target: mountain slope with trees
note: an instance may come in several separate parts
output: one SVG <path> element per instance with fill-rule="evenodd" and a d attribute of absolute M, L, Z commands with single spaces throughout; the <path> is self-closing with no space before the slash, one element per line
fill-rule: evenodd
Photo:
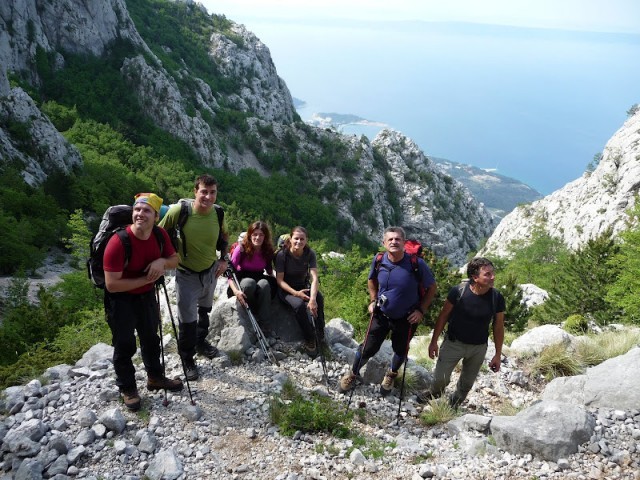
<path fill-rule="evenodd" d="M 393 176 L 391 161 L 372 141 L 306 125 L 297 117 L 287 85 L 278 76 L 267 47 L 243 27 L 219 15 L 211 15 L 198 3 L 161 0 L 64 0 L 54 3 L 16 0 L 0 8 L 0 20 L 5 27 L 0 32 L 0 163 L 5 180 L 20 175 L 27 185 L 4 182 L 8 197 L 14 189 L 41 190 L 57 217 L 81 209 L 89 221 L 111 204 L 128 203 L 133 191 L 154 190 L 169 202 L 188 194 L 194 175 L 207 169 L 222 179 L 220 202 L 230 210 L 231 234 L 241 231 L 250 219 L 265 218 L 280 231 L 300 223 L 308 227 L 313 238 L 337 249 L 359 244 L 369 248 L 378 243 L 385 225 L 410 224 L 409 232 L 457 264 L 494 229 L 490 214 L 465 190 L 442 173 L 432 173 L 435 185 L 423 183 L 417 175 Z M 16 229 L 33 229 L 42 242 L 33 246 L 40 254 L 24 253 L 2 265 L 3 273 L 36 266 L 45 249 L 70 233 L 59 224 L 60 235 L 54 237 L 35 227 L 30 218 L 9 204 L 0 222 L 16 224 Z M 421 220 L 403 207 L 418 197 L 430 197 L 432 191 L 443 191 L 438 205 L 424 205 Z M 405 152 L 397 151 L 393 163 L 404 163 L 411 171 L 413 146 Z M 442 230 L 433 218 L 448 224 L 446 243 L 437 239 Z M 464 202 L 453 199 L 450 207 L 446 194 L 455 190 Z M 12 248 L 9 239 L 0 238 L 1 248 Z M 461 214 L 469 221 L 464 225 L 451 215 Z"/>

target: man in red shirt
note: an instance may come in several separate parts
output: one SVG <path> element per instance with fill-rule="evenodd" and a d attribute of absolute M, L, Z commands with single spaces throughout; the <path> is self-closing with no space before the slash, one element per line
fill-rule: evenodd
<path fill-rule="evenodd" d="M 130 245 L 130 256 L 126 259 L 125 248 L 118 235 L 112 235 L 106 247 L 103 259 L 106 286 L 104 302 L 107 318 L 112 334 L 112 343 L 114 348 L 113 361 L 117 384 L 122 394 L 125 406 L 134 411 L 141 407 L 141 399 L 137 389 L 132 358 L 136 351 L 135 331 L 140 341 L 142 359 L 148 376 L 147 389 L 152 390 L 164 389 L 177 392 L 184 387 L 179 379 L 171 380 L 164 376 L 160 358 L 161 352 L 160 339 L 157 333 L 160 320 L 154 289 L 155 282 L 164 275 L 165 270 L 175 268 L 178 263 L 178 257 L 166 232 L 155 225 L 162 202 L 161 198 L 152 193 L 140 193 L 134 197 L 132 224 L 126 227 Z M 162 248 L 157 236 L 164 238 Z"/>

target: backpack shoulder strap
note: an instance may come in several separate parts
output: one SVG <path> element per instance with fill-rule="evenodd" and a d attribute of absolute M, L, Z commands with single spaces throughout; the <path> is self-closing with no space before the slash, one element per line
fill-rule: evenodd
<path fill-rule="evenodd" d="M 378 273 L 380 269 L 382 261 L 384 257 L 384 252 L 378 252 L 375 257 L 374 264 L 374 266 L 375 278 L 372 278 L 372 281 L 377 282 Z"/>
<path fill-rule="evenodd" d="M 380 268 L 382 260 L 383 260 L 384 256 L 384 252 L 378 252 L 375 257 L 374 269 L 376 273 L 376 276 Z"/>
<path fill-rule="evenodd" d="M 176 227 L 177 229 L 182 230 L 192 212 L 192 206 L 191 202 L 187 200 L 182 199 L 179 201 L 180 207 L 180 211 Z"/>
<path fill-rule="evenodd" d="M 218 220 L 219 230 L 218 237 L 216 243 L 216 249 L 221 252 L 225 252 L 228 247 L 228 242 L 227 237 L 223 230 L 224 214 L 224 210 L 219 204 L 214 204 L 214 208 L 215 208 Z"/>
<path fill-rule="evenodd" d="M 192 206 L 190 200 L 181 199 L 179 202 L 180 210 L 177 222 L 175 228 L 182 241 L 182 247 L 183 253 L 182 257 L 187 259 L 187 241 L 183 229 L 188 220 L 188 219 L 192 212 Z"/>
<path fill-rule="evenodd" d="M 413 273 L 418 286 L 419 301 L 420 303 L 426 294 L 426 290 L 423 285 L 422 280 L 422 273 L 419 267 L 419 255 L 415 254 L 410 254 L 410 259 Z"/>
<path fill-rule="evenodd" d="M 220 230 L 222 230 L 222 228 L 224 217 L 224 210 L 220 205 L 214 204 L 214 208 L 215 208 L 218 220 Z"/>
<path fill-rule="evenodd" d="M 160 251 L 161 257 L 164 251 L 165 239 L 161 229 L 156 225 L 154 225 L 153 230 L 154 235 L 158 243 Z"/>
<path fill-rule="evenodd" d="M 469 285 L 469 281 L 462 281 L 458 286 L 458 295 L 456 300 L 456 304 L 460 301 Z"/>
<path fill-rule="evenodd" d="M 124 260 L 123 271 L 128 264 L 131 257 L 132 246 L 131 245 L 131 240 L 127 231 L 126 227 L 116 230 L 116 234 L 119 238 L 122 244 L 124 251 Z"/>
<path fill-rule="evenodd" d="M 412 267 L 412 270 L 418 282 L 421 283 L 422 277 L 421 272 L 419 266 L 419 256 L 415 254 L 410 254 L 410 259 Z"/>

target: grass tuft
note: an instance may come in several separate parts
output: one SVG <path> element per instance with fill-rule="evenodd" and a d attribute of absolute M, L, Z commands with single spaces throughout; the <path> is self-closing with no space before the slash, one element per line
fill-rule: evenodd
<path fill-rule="evenodd" d="M 426 425 L 434 425 L 448 422 L 449 421 L 456 417 L 456 411 L 451 407 L 447 398 L 445 397 L 441 397 L 439 398 L 430 400 L 428 406 L 429 406 L 428 410 L 424 411 L 420 417 L 421 422 Z"/>
<path fill-rule="evenodd" d="M 534 374 L 538 374 L 543 376 L 549 381 L 557 377 L 578 375 L 583 372 L 583 367 L 576 355 L 570 352 L 564 344 L 559 343 L 546 347 L 534 363 L 532 369 Z"/>

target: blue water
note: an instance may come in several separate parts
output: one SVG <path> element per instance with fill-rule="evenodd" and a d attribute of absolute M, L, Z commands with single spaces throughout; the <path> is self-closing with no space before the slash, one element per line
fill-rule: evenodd
<path fill-rule="evenodd" d="M 316 112 L 333 112 L 358 115 L 369 120 L 383 122 L 409 136 L 428 154 L 483 168 L 497 168 L 497 172 L 522 181 L 546 195 L 580 176 L 588 164 L 626 119 L 626 112 L 634 103 L 640 103 L 640 35 L 589 34 L 460 24 L 344 25 L 273 23 L 254 21 L 245 23 L 270 49 L 279 74 L 286 82 L 293 96 L 308 103 L 298 111 L 305 120 Z M 377 127 L 343 127 L 346 132 L 375 136 Z"/>

